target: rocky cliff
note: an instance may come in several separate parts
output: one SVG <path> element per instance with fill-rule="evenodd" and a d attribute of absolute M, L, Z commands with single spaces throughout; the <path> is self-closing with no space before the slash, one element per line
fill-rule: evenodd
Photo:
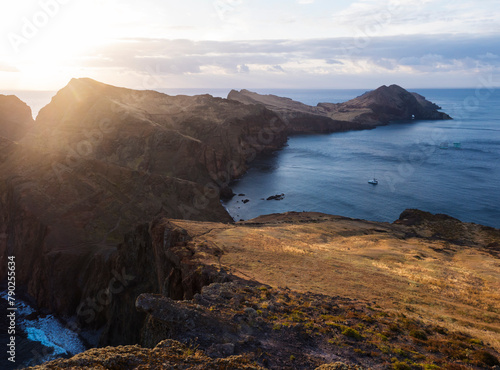
<path fill-rule="evenodd" d="M 303 252 L 287 239 L 294 229 L 255 228 L 264 218 L 234 229 L 231 218 L 218 201 L 230 180 L 243 174 L 254 157 L 260 153 L 277 149 L 284 145 L 289 134 L 301 132 L 327 132 L 370 127 L 360 117 L 379 108 L 359 107 L 338 119 L 332 107 L 308 107 L 286 99 L 274 98 L 265 105 L 208 96 L 170 96 L 152 91 L 139 91 L 115 87 L 87 79 L 75 79 L 57 93 L 49 105 L 41 110 L 36 122 L 26 134 L 0 140 L 0 279 L 5 277 L 7 256 L 16 255 L 18 288 L 25 287 L 42 308 L 65 317 L 72 326 L 97 330 L 100 345 L 138 343 L 142 333 L 144 344 L 150 345 L 162 335 L 149 328 L 156 326 L 145 309 L 136 311 L 134 303 L 141 293 L 155 293 L 171 299 L 193 299 L 206 285 L 254 275 L 237 264 L 221 268 L 227 257 L 238 258 L 238 253 L 230 254 L 209 236 L 218 231 L 230 235 L 231 247 L 247 249 L 276 237 L 265 233 L 272 229 L 283 239 L 272 248 Z M 273 265 L 273 255 L 266 255 L 264 259 L 251 262 L 258 267 L 263 261 Z M 6 132 L 12 119 L 6 120 L 0 118 L 0 132 Z M 267 283 L 268 272 L 259 271 L 255 279 Z M 312 286 L 312 280 L 297 276 L 289 279 L 303 281 L 304 286 Z M 187 227 L 173 218 L 196 221 Z M 345 226 L 346 230 L 358 227 L 359 223 L 349 221 Z M 302 218 L 293 216 L 291 222 L 300 225 Z M 288 215 L 270 219 L 286 222 Z M 305 234 L 296 240 L 306 240 Z M 19 113 L 20 121 L 26 113 Z"/>
<path fill-rule="evenodd" d="M 440 107 L 416 93 L 411 93 L 396 85 L 383 86 L 344 103 L 320 103 L 316 106 L 311 106 L 286 98 L 270 95 L 262 95 L 246 90 L 237 91 L 233 90 L 228 94 L 228 99 L 237 101 L 247 104 L 260 104 L 277 113 L 286 123 L 290 133 L 306 133 L 329 132 L 372 128 L 376 126 L 386 124 L 392 121 L 417 119 L 434 120 L 452 119 L 447 114 L 439 111 Z"/>
<path fill-rule="evenodd" d="M 12 141 L 20 140 L 32 127 L 34 123 L 31 110 L 25 103 L 15 96 L 0 95 L 0 137 L 3 137 Z"/>
<path fill-rule="evenodd" d="M 62 315 L 75 315 L 86 310 L 85 302 L 104 290 L 116 274 L 133 271 L 137 261 L 130 257 L 125 264 L 120 264 L 120 249 L 126 235 L 137 226 L 146 223 L 159 216 L 187 219 L 233 222 L 218 200 L 220 193 L 231 179 L 244 173 L 250 160 L 259 153 L 281 147 L 287 139 L 281 121 L 274 113 L 261 106 L 251 106 L 206 95 L 193 97 L 181 96 L 173 97 L 151 91 L 137 91 L 110 86 L 88 79 L 75 79 L 62 89 L 40 113 L 31 131 L 16 143 L 6 138 L 0 138 L 0 251 L 1 258 L 0 279 L 6 276 L 6 257 L 15 254 L 18 268 L 17 285 L 27 289 L 41 307 Z M 99 304 L 91 318 L 79 316 L 80 322 L 97 328 L 114 320 Z M 138 331 L 132 327 L 124 337 L 103 336 L 103 343 L 134 342 Z M 139 285 L 142 291 L 163 292 L 149 275 L 140 270 L 147 278 L 147 287 Z M 160 266 L 166 276 L 171 273 L 168 266 Z M 10 111 L 6 110 L 4 115 L 10 118 Z M 0 122 L 12 122 L 1 118 Z M 127 297 L 133 302 L 136 297 Z"/>
<path fill-rule="evenodd" d="M 81 158 L 90 158 L 131 169 L 174 177 L 206 185 L 211 180 L 220 183 L 241 175 L 246 171 L 248 160 L 257 153 L 274 150 L 282 146 L 286 140 L 286 134 L 281 127 L 282 123 L 274 113 L 260 106 L 248 106 L 236 102 L 207 95 L 193 96 L 170 96 L 153 91 L 139 91 L 111 86 L 88 79 L 74 79 L 52 99 L 51 103 L 40 111 L 35 129 L 23 140 L 23 144 L 44 152 L 61 152 L 68 156 L 68 161 L 77 161 Z"/>
<path fill-rule="evenodd" d="M 231 361 L 244 358 L 250 363 L 267 368 L 321 369 L 492 368 L 499 365 L 500 338 L 498 334 L 500 318 L 498 309 L 500 276 L 498 271 L 500 230 L 462 222 L 446 215 L 434 215 L 416 210 L 406 210 L 394 224 L 372 222 L 316 213 L 294 212 L 264 216 L 237 224 L 160 219 L 131 233 L 120 249 L 123 266 L 130 266 L 131 261 L 140 261 L 131 273 L 142 281 L 154 281 L 163 294 L 139 294 L 135 303 L 136 315 L 120 295 L 112 304 L 134 324 L 139 313 L 145 318 L 139 342 L 143 347 L 123 347 L 92 350 L 68 360 L 53 361 L 41 368 L 56 369 L 71 366 L 82 368 L 89 364 L 102 365 L 120 361 L 122 368 L 133 369 L 146 365 L 145 355 L 155 364 L 162 359 L 171 361 L 171 350 L 177 349 L 176 365 L 188 369 L 196 350 L 202 351 L 197 356 L 200 360 L 223 361 L 230 367 Z M 171 340 L 191 344 L 191 354 Z"/>

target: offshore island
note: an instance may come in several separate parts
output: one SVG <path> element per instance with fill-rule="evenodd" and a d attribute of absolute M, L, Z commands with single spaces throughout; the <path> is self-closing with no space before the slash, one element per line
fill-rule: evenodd
<path fill-rule="evenodd" d="M 33 120 L 30 108 L 14 96 L 0 96 L 0 279 L 6 280 L 8 258 L 15 255 L 17 287 L 33 298 L 41 314 L 55 314 L 94 348 L 68 359 L 57 359 L 36 368 L 199 369 L 319 368 L 324 369 L 444 369 L 493 368 L 500 365 L 500 272 L 500 229 L 464 222 L 448 216 L 408 208 L 391 224 L 309 212 L 264 215 L 253 220 L 234 222 L 219 201 L 233 195 L 229 185 L 233 179 L 243 176 L 257 155 L 282 148 L 290 135 L 369 129 L 401 120 L 443 120 L 452 119 L 435 104 L 396 85 L 383 86 L 344 103 L 310 106 L 282 97 L 258 94 L 245 90 L 230 92 L 227 99 L 209 96 L 171 96 L 156 92 L 119 88 L 88 79 L 72 79 Z"/>

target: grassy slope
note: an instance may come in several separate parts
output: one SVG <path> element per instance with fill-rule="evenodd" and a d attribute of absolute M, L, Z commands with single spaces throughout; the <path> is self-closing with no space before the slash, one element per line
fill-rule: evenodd
<path fill-rule="evenodd" d="M 192 245 L 218 247 L 225 252 L 220 259 L 201 252 L 197 257 L 209 264 L 220 265 L 234 274 L 276 287 L 287 287 L 295 291 L 319 293 L 333 296 L 337 295 L 361 300 L 378 307 L 432 324 L 443 326 L 450 330 L 469 333 L 500 351 L 500 260 L 498 256 L 479 246 L 464 246 L 445 240 L 412 236 L 406 226 L 371 222 L 311 213 L 266 216 L 236 225 L 175 221 L 176 225 L 186 229 L 193 238 Z M 481 242 L 485 235 L 479 234 L 475 237 Z"/>

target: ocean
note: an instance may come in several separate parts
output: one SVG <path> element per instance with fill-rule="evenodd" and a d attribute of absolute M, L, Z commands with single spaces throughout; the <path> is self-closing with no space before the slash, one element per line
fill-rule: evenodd
<path fill-rule="evenodd" d="M 15 330 L 15 357 L 12 362 L 8 360 L 12 355 L 7 353 L 10 342 L 9 327 L 10 323 L 7 318 L 7 310 L 8 304 L 5 286 L 2 286 L 2 290 L 0 293 L 0 306 L 2 310 L 2 320 L 0 320 L 0 342 L 2 346 L 2 355 L 0 358 L 0 369 L 8 370 L 15 369 L 20 369 L 29 366 L 34 366 L 57 358 L 68 357 L 86 350 L 85 344 L 77 334 L 68 328 L 53 315 L 41 315 L 37 314 L 35 308 L 27 302 L 29 297 L 24 296 L 16 291 L 15 310 L 16 321 Z"/>
<path fill-rule="evenodd" d="M 241 195 L 223 204 L 235 220 L 246 220 L 265 214 L 292 211 L 314 211 L 376 221 L 394 222 L 406 208 L 415 208 L 434 213 L 444 213 L 461 220 L 500 228 L 500 105 L 500 90 L 484 89 L 411 89 L 439 105 L 455 119 L 448 121 L 417 121 L 399 122 L 369 130 L 316 135 L 302 135 L 290 137 L 286 147 L 270 155 L 257 158 L 243 177 L 231 184 L 234 192 Z M 295 90 L 275 92 L 313 106 L 321 102 L 341 102 L 359 95 L 364 91 L 357 90 Z M 269 196 L 285 193 L 284 200 L 266 200 Z M 379 185 L 371 185 L 367 181 L 375 176 Z M 259 91 L 266 94 L 272 91 Z"/>
<path fill-rule="evenodd" d="M 223 204 L 235 220 L 246 220 L 264 214 L 291 211 L 314 211 L 370 220 L 390 222 L 396 220 L 405 208 L 416 208 L 435 213 L 444 213 L 462 220 L 500 228 L 500 105 L 500 91 L 485 89 L 409 89 L 423 95 L 440 106 L 455 119 L 450 121 L 415 121 L 395 123 L 370 130 L 317 135 L 303 135 L 290 137 L 286 146 L 270 155 L 259 157 L 252 162 L 249 171 L 241 178 L 231 184 L 234 193 L 243 194 Z M 29 316 L 35 309 L 22 299 L 18 299 L 17 354 L 15 365 L 6 361 L 5 347 L 0 368 L 12 369 L 35 364 L 61 356 L 66 357 L 84 350 L 85 346 L 79 337 L 53 316 Z M 360 95 L 367 90 L 319 90 L 255 89 L 260 93 L 284 96 L 312 105 L 322 102 L 342 102 Z M 5 91 L 1 94 L 15 94 L 32 107 L 34 118 L 42 107 L 49 103 L 55 92 Z M 165 89 L 160 91 L 172 95 L 180 94 L 191 95 L 209 93 L 218 97 L 226 97 L 229 89 Z M 8 342 L 6 317 L 0 321 L 0 343 L 5 346 Z M 284 200 L 265 200 L 268 196 L 285 193 Z M 2 312 L 6 312 L 5 290 L 0 296 Z M 375 187 L 367 182 L 375 176 L 379 182 Z"/>

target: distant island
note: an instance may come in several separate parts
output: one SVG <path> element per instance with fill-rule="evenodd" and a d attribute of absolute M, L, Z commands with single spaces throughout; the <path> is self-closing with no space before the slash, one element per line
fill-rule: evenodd
<path fill-rule="evenodd" d="M 0 279 L 7 278 L 7 257 L 16 256 L 16 284 L 36 300 L 41 313 L 52 313 L 82 330 L 91 346 L 142 345 L 99 349 L 51 364 L 51 368 L 108 366 L 111 362 L 120 368 L 135 368 L 148 362 L 159 368 L 184 363 L 186 368 L 316 368 L 377 368 L 453 364 L 480 367 L 499 365 L 498 311 L 497 275 L 487 277 L 480 266 L 492 266 L 499 261 L 500 230 L 416 210 L 406 210 L 393 225 L 306 212 L 263 216 L 235 224 L 219 200 L 232 195 L 229 182 L 245 174 L 256 155 L 282 148 L 290 135 L 368 129 L 398 121 L 452 119 L 435 104 L 396 85 L 383 86 L 342 104 L 322 103 L 312 107 L 283 97 L 231 90 L 226 100 L 208 95 L 180 96 L 115 87 L 89 79 L 72 79 L 32 121 L 30 108 L 16 97 L 0 95 Z M 451 277 L 440 276 L 444 263 Z M 462 262 L 468 258 L 478 259 L 478 265 Z M 457 280 L 462 290 L 455 292 Z"/>

